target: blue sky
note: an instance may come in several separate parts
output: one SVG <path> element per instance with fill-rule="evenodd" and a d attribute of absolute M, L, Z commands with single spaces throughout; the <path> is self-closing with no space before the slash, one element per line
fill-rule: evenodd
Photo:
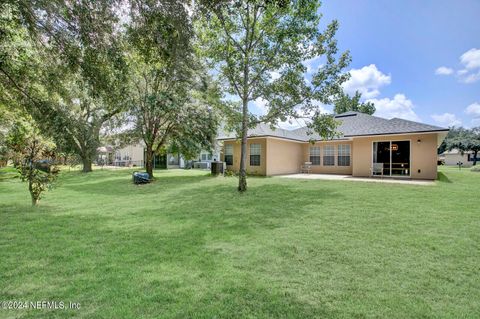
<path fill-rule="evenodd" d="M 443 126 L 460 125 L 468 127 L 480 126 L 480 0 L 423 0 L 419 1 L 403 0 L 324 0 L 320 10 L 324 16 L 323 25 L 334 19 L 339 20 L 340 28 L 337 34 L 338 45 L 341 51 L 350 50 L 353 59 L 350 68 L 352 79 L 344 85 L 346 93 L 362 92 L 365 100 L 373 101 L 378 109 L 376 115 L 388 118 L 397 117 Z M 257 101 L 252 104 L 254 110 L 261 108 L 261 101 Z M 322 60 L 310 62 L 312 67 L 316 67 Z M 326 111 L 331 111 L 331 107 L 326 106 Z"/>
<path fill-rule="evenodd" d="M 337 19 L 340 23 L 340 29 L 337 35 L 340 50 L 350 50 L 353 60 L 350 66 L 352 70 L 352 81 L 347 84 L 346 91 L 358 89 L 376 103 L 379 115 L 387 117 L 396 116 L 444 126 L 454 125 L 473 126 L 480 126 L 480 0 L 458 0 L 452 1 L 424 0 L 420 1 L 400 0 L 395 1 L 385 0 L 324 0 L 321 9 L 325 22 Z"/>

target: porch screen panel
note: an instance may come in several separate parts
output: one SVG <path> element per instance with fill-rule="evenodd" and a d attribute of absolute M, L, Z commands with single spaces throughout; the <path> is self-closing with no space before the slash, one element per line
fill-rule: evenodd
<path fill-rule="evenodd" d="M 391 174 L 398 176 L 410 176 L 410 141 L 391 141 L 391 162 L 392 160 L 391 169 Z"/>
<path fill-rule="evenodd" d="M 312 164 L 313 165 L 320 165 L 320 147 L 310 147 L 310 161 Z"/>
<path fill-rule="evenodd" d="M 335 164 L 335 149 L 333 145 L 325 145 L 323 149 L 323 166 L 334 166 Z"/>
<path fill-rule="evenodd" d="M 383 175 L 390 175 L 391 154 L 390 147 L 390 143 L 389 141 L 387 142 L 373 142 L 373 163 L 382 163 L 383 165 Z"/>

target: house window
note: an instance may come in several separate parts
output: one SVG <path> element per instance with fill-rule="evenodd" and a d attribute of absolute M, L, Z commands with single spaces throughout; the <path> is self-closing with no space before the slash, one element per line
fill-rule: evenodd
<path fill-rule="evenodd" d="M 320 147 L 310 147 L 310 161 L 312 164 L 313 165 L 320 165 L 321 160 L 320 159 Z"/>
<path fill-rule="evenodd" d="M 225 158 L 226 165 L 233 165 L 233 145 L 231 144 L 226 144 L 225 147 L 225 153 L 224 160 Z"/>
<path fill-rule="evenodd" d="M 323 159 L 323 166 L 334 166 L 335 164 L 335 149 L 333 145 L 325 145 L 323 149 L 324 150 Z"/>
<path fill-rule="evenodd" d="M 338 166 L 350 166 L 350 158 L 351 152 L 350 145 L 346 144 L 340 144 L 342 145 L 338 145 L 338 155 L 337 159 L 338 163 Z"/>
<path fill-rule="evenodd" d="M 261 146 L 260 144 L 250 144 L 250 166 L 260 166 L 260 162 Z"/>

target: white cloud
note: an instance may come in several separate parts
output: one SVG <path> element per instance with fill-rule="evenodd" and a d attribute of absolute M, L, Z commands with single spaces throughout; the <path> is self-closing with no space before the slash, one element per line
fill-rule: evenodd
<path fill-rule="evenodd" d="M 273 71 L 271 73 L 270 71 L 271 80 L 273 81 L 281 77 L 281 74 L 279 72 Z"/>
<path fill-rule="evenodd" d="M 438 75 L 450 75 L 455 71 L 451 68 L 445 67 L 446 66 L 441 66 L 435 70 L 435 74 Z"/>
<path fill-rule="evenodd" d="M 478 73 L 467 73 L 469 74 L 464 73 L 465 75 L 460 77 L 460 81 L 468 84 L 473 83 L 480 79 L 480 71 L 476 72 Z"/>
<path fill-rule="evenodd" d="M 475 118 L 480 118 L 480 103 L 476 103 L 478 102 L 471 104 L 465 109 L 465 113 L 474 117 Z"/>
<path fill-rule="evenodd" d="M 460 62 L 464 65 L 466 69 L 471 69 L 480 68 L 480 49 L 473 48 L 462 54 L 460 58 Z"/>
<path fill-rule="evenodd" d="M 310 118 L 313 116 L 314 112 L 313 109 L 311 112 L 307 113 L 303 113 L 297 108 L 303 118 L 299 119 L 291 118 L 289 118 L 285 121 L 279 122 L 278 125 L 279 127 L 290 130 L 305 126 L 310 122 Z M 312 102 L 321 113 L 325 113 L 332 114 L 334 109 L 330 106 L 321 103 L 317 101 Z"/>
<path fill-rule="evenodd" d="M 445 113 L 441 114 L 435 114 L 431 115 L 432 119 L 437 123 L 442 126 L 448 127 L 455 126 L 459 126 L 462 124 L 461 120 L 457 118 L 454 114 L 450 113 Z"/>
<path fill-rule="evenodd" d="M 259 97 L 252 102 L 254 106 L 258 109 L 258 112 L 254 112 L 254 113 L 259 115 L 263 115 L 267 113 L 267 109 L 268 101 L 260 97 Z"/>
<path fill-rule="evenodd" d="M 471 120 L 471 127 L 475 127 L 480 126 L 480 118 L 475 118 Z"/>
<path fill-rule="evenodd" d="M 385 74 L 378 70 L 375 64 L 371 64 L 360 69 L 352 69 L 350 72 L 351 77 L 343 86 L 346 93 L 353 95 L 357 90 L 361 93 L 363 97 L 367 99 L 377 97 L 380 93 L 379 89 L 382 87 L 391 83 L 391 76 Z"/>
<path fill-rule="evenodd" d="M 302 62 L 303 64 L 307 69 L 307 74 L 311 74 L 315 71 L 319 69 L 324 65 L 321 63 L 320 62 L 322 58 L 321 56 L 318 56 L 313 58 L 305 60 Z"/>
<path fill-rule="evenodd" d="M 390 119 L 395 117 L 414 121 L 420 121 L 420 119 L 414 111 L 414 106 L 411 100 L 410 100 L 403 94 L 396 94 L 393 99 L 388 98 L 378 99 L 373 99 L 367 100 L 374 103 L 376 108 L 375 115 L 381 117 Z"/>
<path fill-rule="evenodd" d="M 459 59 L 462 66 L 462 68 L 457 70 L 443 66 L 440 67 L 435 70 L 435 74 L 440 75 L 450 75 L 455 72 L 457 79 L 461 82 L 469 84 L 480 80 L 480 49 L 472 48 L 461 55 Z"/>
<path fill-rule="evenodd" d="M 457 75 L 460 81 L 468 84 L 473 83 L 480 80 L 480 49 L 472 48 L 461 55 L 460 59 L 460 63 L 463 65 L 463 69 L 457 71 Z"/>

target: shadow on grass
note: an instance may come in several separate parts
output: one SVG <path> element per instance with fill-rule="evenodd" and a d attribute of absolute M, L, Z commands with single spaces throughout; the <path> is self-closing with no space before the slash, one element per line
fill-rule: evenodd
<path fill-rule="evenodd" d="M 11 180 L 9 179 L 19 178 L 19 174 L 17 170 L 15 168 L 11 167 L 2 167 L 4 168 L 0 168 L 0 181 Z"/>
<path fill-rule="evenodd" d="M 448 178 L 447 174 L 446 176 L 443 172 L 438 172 L 437 176 L 437 180 L 440 182 L 445 183 L 452 183 L 452 181 Z"/>
<path fill-rule="evenodd" d="M 188 176 L 156 176 L 153 182 L 146 184 L 135 185 L 132 181 L 131 172 L 123 172 L 123 174 L 113 173 L 103 173 L 87 177 L 80 175 L 80 178 L 72 177 L 61 181 L 61 186 L 78 192 L 85 193 L 113 196 L 127 196 L 137 194 L 155 194 L 161 192 L 165 189 L 173 189 L 185 185 L 189 186 L 195 183 L 201 183 L 214 177 L 208 175 Z"/>
<path fill-rule="evenodd" d="M 273 184 L 250 185 L 248 191 L 242 194 L 237 191 L 235 186 L 230 184 L 210 185 L 198 185 L 180 193 L 169 193 L 165 199 L 166 202 L 175 202 L 175 207 L 164 214 L 173 222 L 180 220 L 188 221 L 195 225 L 204 224 L 202 228 L 206 227 L 212 230 L 230 234 L 255 231 L 260 228 L 271 229 L 284 226 L 290 221 L 294 221 L 309 213 L 312 206 L 320 207 L 326 199 L 340 199 L 344 195 L 327 189 L 311 188 L 306 187 L 301 189 L 285 184 Z"/>

